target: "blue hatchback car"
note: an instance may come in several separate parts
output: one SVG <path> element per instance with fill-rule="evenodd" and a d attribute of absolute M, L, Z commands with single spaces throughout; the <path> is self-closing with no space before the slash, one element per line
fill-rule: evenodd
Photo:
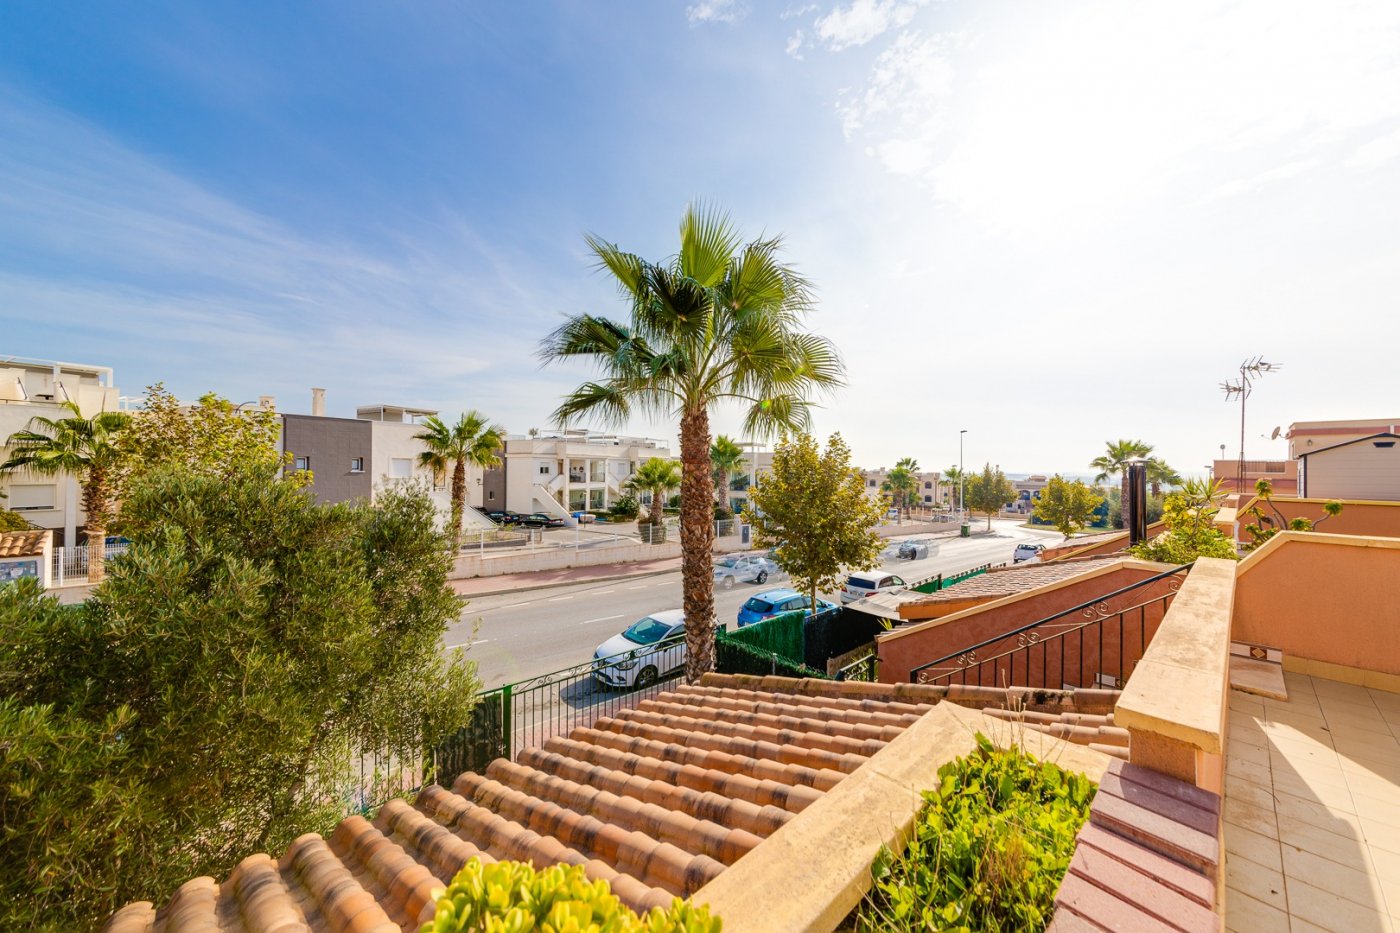
<path fill-rule="evenodd" d="M 810 609 L 810 597 L 789 588 L 780 588 L 759 593 L 744 603 L 738 614 L 738 626 L 742 627 L 754 624 L 787 612 Z M 836 607 L 833 603 L 818 599 L 818 612 Z"/>

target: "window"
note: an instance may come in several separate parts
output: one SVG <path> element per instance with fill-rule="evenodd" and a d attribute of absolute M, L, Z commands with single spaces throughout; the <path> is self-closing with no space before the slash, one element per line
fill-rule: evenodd
<path fill-rule="evenodd" d="M 355 473 L 360 473 L 364 472 L 364 460 L 360 456 L 355 458 L 351 458 L 350 465 L 350 472 Z"/>
<path fill-rule="evenodd" d="M 540 464 L 538 468 L 539 474 L 544 475 L 549 475 L 551 472 L 549 464 Z"/>
<path fill-rule="evenodd" d="M 488 501 L 494 501 L 496 498 L 496 493 L 494 490 L 490 490 L 487 495 Z"/>
<path fill-rule="evenodd" d="M 877 481 L 874 479 L 869 479 L 867 482 L 868 487 L 874 487 L 877 485 Z"/>
<path fill-rule="evenodd" d="M 295 471 L 306 471 L 310 469 L 310 461 L 309 457 L 296 457 L 294 461 Z"/>
<path fill-rule="evenodd" d="M 412 472 L 412 462 L 411 458 L 390 458 L 389 463 L 389 477 L 397 479 L 405 479 L 410 477 Z"/>
<path fill-rule="evenodd" d="M 606 508 L 605 501 L 605 489 L 589 489 L 589 508 L 596 511 L 602 510 Z"/>
<path fill-rule="evenodd" d="M 56 484 L 10 485 L 8 492 L 9 498 L 6 504 L 9 509 L 15 511 L 54 510 L 56 499 Z"/>
<path fill-rule="evenodd" d="M 931 481 L 927 481 L 923 484 L 925 489 L 932 489 L 933 485 Z"/>
<path fill-rule="evenodd" d="M 926 503 L 930 503 L 934 500 L 932 495 L 925 495 L 922 500 Z"/>

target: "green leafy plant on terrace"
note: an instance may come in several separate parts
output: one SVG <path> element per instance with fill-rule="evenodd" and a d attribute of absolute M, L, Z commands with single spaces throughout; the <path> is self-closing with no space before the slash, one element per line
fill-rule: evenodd
<path fill-rule="evenodd" d="M 1166 532 L 1129 549 L 1134 556 L 1147 560 L 1179 564 L 1190 563 L 1200 556 L 1234 560 L 1239 560 L 1234 541 L 1215 527 L 1215 517 L 1219 511 L 1218 503 L 1225 497 L 1220 482 L 1213 480 L 1191 479 L 1184 481 L 1179 490 L 1167 495 L 1163 517 L 1167 528 Z"/>
<path fill-rule="evenodd" d="M 668 910 L 657 908 L 640 917 L 613 895 L 606 880 L 590 881 L 581 865 L 555 865 L 538 871 L 527 863 L 505 861 L 486 864 L 471 858 L 439 899 L 434 918 L 420 927 L 420 933 L 526 933 L 533 930 L 542 933 L 719 933 L 721 921 L 711 917 L 707 907 L 693 907 L 677 897 Z"/>
<path fill-rule="evenodd" d="M 1256 502 L 1244 512 L 1244 517 L 1252 520 L 1243 527 L 1250 538 L 1244 545 L 1244 550 L 1249 551 L 1257 549 L 1281 530 L 1304 531 L 1314 531 L 1316 526 L 1341 513 L 1343 506 L 1339 500 L 1328 500 L 1323 507 L 1324 515 L 1315 521 L 1305 517 L 1296 517 L 1290 520 L 1280 511 L 1273 501 L 1272 485 L 1269 480 L 1260 478 L 1256 484 Z M 1266 504 L 1274 516 L 1265 515 L 1264 508 Z"/>
<path fill-rule="evenodd" d="M 1096 787 L 1085 777 L 1030 757 L 1015 746 L 999 752 L 984 735 L 977 735 L 978 752 L 946 764 L 939 770 L 940 787 L 923 795 L 926 801 L 906 850 L 897 857 L 885 850 L 873 865 L 874 887 L 853 915 L 855 930 L 1040 931 L 1051 919 L 1054 898 L 1072 856 L 1076 836 L 1085 819 Z"/>

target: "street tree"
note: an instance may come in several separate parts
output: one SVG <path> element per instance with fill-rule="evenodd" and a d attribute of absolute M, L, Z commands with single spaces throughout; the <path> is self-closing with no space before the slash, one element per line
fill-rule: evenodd
<path fill-rule="evenodd" d="M 757 546 L 775 548 L 778 564 L 792 576 L 794 587 L 810 596 L 814 607 L 819 593 L 836 589 L 844 572 L 876 568 L 883 542 L 874 531 L 883 514 L 883 503 L 866 495 L 863 477 L 850 463 L 850 451 L 839 434 L 833 434 L 823 452 L 810 434 L 781 439 L 774 451 L 772 468 L 759 479 L 745 508 L 744 520 L 753 526 Z"/>
<path fill-rule="evenodd" d="M 902 511 L 907 511 L 913 500 L 917 487 L 917 478 L 918 464 L 916 459 L 906 457 L 898 461 L 895 467 L 888 472 L 881 490 L 890 496 L 894 505 Z"/>
<path fill-rule="evenodd" d="M 26 469 L 42 476 L 70 475 L 80 484 L 82 506 L 86 516 L 85 529 L 88 547 L 88 580 L 94 583 L 102 581 L 105 570 L 105 537 L 115 509 L 118 476 L 122 458 L 117 438 L 131 420 L 126 412 L 101 412 L 85 418 L 76 403 L 66 401 L 61 404 L 68 413 L 67 417 L 53 418 L 34 416 L 25 429 L 10 435 L 6 443 L 11 453 L 0 468 L 5 473 Z"/>
<path fill-rule="evenodd" d="M 1182 485 L 1183 479 L 1180 474 L 1167 464 L 1162 458 L 1152 457 L 1147 460 L 1146 471 L 1146 477 L 1150 493 L 1153 498 L 1162 498 L 1163 486 L 1170 487 L 1178 487 Z"/>
<path fill-rule="evenodd" d="M 963 508 L 963 504 L 957 499 L 960 494 L 960 482 L 963 478 L 963 471 L 955 465 L 951 465 L 942 472 L 941 482 L 947 489 L 947 496 L 952 506 L 959 510 Z"/>
<path fill-rule="evenodd" d="M 498 452 L 504 445 L 505 429 L 498 425 L 491 425 L 487 416 L 476 410 L 469 410 L 450 426 L 435 416 L 427 417 L 423 423 L 426 430 L 414 437 L 426 444 L 419 456 L 419 464 L 433 470 L 435 477 L 444 478 L 451 470 L 450 515 L 448 529 L 449 546 L 454 555 L 458 552 L 466 495 L 466 465 L 470 464 L 483 468 L 500 465 Z"/>
<path fill-rule="evenodd" d="M 980 474 L 969 474 L 966 478 L 966 505 L 972 511 L 986 512 L 988 519 L 988 530 L 990 530 L 992 518 L 999 512 L 1004 505 L 1013 501 L 1017 494 L 1014 486 L 999 468 L 994 470 L 988 462 Z"/>
<path fill-rule="evenodd" d="M 275 466 L 285 463 L 285 455 L 279 451 L 280 418 L 273 408 L 239 406 L 211 392 L 204 395 L 194 404 L 183 404 L 159 382 L 147 388 L 142 408 L 131 413 L 130 420 L 116 440 L 121 454 L 120 483 L 123 487 L 152 472 L 167 467 L 178 467 L 190 474 L 223 478 L 250 467 Z"/>
<path fill-rule="evenodd" d="M 1107 441 L 1105 454 L 1090 461 L 1089 466 L 1099 471 L 1094 480 L 1097 484 L 1104 482 L 1114 475 L 1118 475 L 1120 479 L 1120 503 L 1129 503 L 1128 478 L 1128 463 L 1133 459 L 1149 457 L 1154 447 L 1140 440 L 1121 439 L 1116 442 Z M 1127 518 L 1121 518 L 1120 523 L 1125 522 Z"/>
<path fill-rule="evenodd" d="M 356 765 L 369 753 L 416 769 L 427 749 L 467 723 L 479 684 L 470 661 L 440 643 L 462 609 L 446 578 L 452 562 L 423 488 L 392 489 L 370 503 L 319 505 L 307 489 L 277 477 L 276 467 L 249 468 L 218 478 L 174 468 L 155 471 L 128 487 L 119 516 L 132 547 L 85 604 L 66 608 L 23 580 L 0 591 L 0 840 L 0 929 L 96 929 L 114 908 L 133 899 L 164 900 L 190 876 L 223 877 L 252 851 L 280 851 L 299 835 L 334 826 L 347 801 L 385 799 L 398 772 L 370 787 Z"/>
<path fill-rule="evenodd" d="M 624 488 L 637 494 L 650 493 L 647 523 L 652 526 L 652 541 L 660 541 L 657 531 L 664 525 L 664 507 L 668 494 L 682 485 L 682 474 L 680 466 L 675 460 L 653 457 L 640 464 L 635 472 L 625 481 Z"/>
<path fill-rule="evenodd" d="M 744 453 L 742 447 L 727 435 L 718 435 L 711 446 L 710 453 L 711 467 L 715 484 L 717 504 L 725 508 L 729 507 L 729 484 L 731 475 L 738 471 L 744 462 Z"/>
<path fill-rule="evenodd" d="M 586 239 L 599 264 L 615 278 L 630 315 L 622 322 L 590 314 L 574 315 L 543 341 L 539 355 L 547 362 L 580 359 L 593 362 L 601 372 L 565 398 L 553 416 L 561 424 L 587 416 L 620 426 L 636 413 L 678 417 L 682 465 L 681 516 L 683 600 L 687 645 L 686 677 L 692 682 L 713 669 L 715 619 L 712 570 L 713 482 L 710 467 L 710 412 L 726 401 L 744 406 L 743 435 L 763 438 L 781 430 L 798 431 L 806 427 L 813 395 L 842 386 L 844 369 L 833 343 L 802 328 L 813 302 L 807 281 L 780 259 L 781 238 L 766 237 L 744 244 L 725 213 L 692 205 L 681 220 L 679 253 L 661 262 L 651 262 L 592 235 Z"/>
<path fill-rule="evenodd" d="M 1067 539 L 1081 530 L 1091 522 L 1097 509 L 1105 500 L 1086 484 L 1077 480 L 1070 481 L 1057 474 L 1051 478 L 1035 502 L 1033 514 L 1039 519 L 1056 527 Z"/>

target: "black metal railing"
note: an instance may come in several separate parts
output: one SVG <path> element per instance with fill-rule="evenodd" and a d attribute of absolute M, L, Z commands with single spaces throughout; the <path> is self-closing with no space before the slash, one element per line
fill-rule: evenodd
<path fill-rule="evenodd" d="M 480 694 L 471 722 L 433 750 L 434 781 L 447 787 L 464 771 L 480 771 L 497 757 L 513 758 L 522 748 L 541 745 L 553 736 L 564 735 L 667 691 L 683 674 L 686 654 L 683 633 L 652 645 L 600 658 Z"/>
<path fill-rule="evenodd" d="M 853 661 L 838 669 L 834 679 L 838 681 L 852 681 L 877 682 L 878 678 L 878 656 L 874 651 Z"/>
<path fill-rule="evenodd" d="M 1047 688 L 1080 687 L 1121 687 L 1141 656 L 1155 631 L 1192 564 L 1187 564 L 1070 608 L 913 669 L 910 675 L 911 682 L 937 685 L 1022 686 Z M 1168 592 L 1143 598 L 1143 590 L 1162 583 Z"/>

